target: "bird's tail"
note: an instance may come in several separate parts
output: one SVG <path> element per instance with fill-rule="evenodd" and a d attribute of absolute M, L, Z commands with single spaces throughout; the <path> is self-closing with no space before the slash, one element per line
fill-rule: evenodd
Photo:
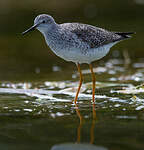
<path fill-rule="evenodd" d="M 131 36 L 129 35 L 137 33 L 135 32 L 115 32 L 115 34 L 117 34 L 125 38 L 130 38 Z"/>

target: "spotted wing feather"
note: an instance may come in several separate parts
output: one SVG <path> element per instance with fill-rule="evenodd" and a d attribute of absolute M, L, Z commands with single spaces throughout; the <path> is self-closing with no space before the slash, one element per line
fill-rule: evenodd
<path fill-rule="evenodd" d="M 122 36 L 124 35 L 117 32 L 116 34 L 116 32 L 112 32 L 105 30 L 104 29 L 89 25 L 85 24 L 77 23 L 64 23 L 66 24 L 61 24 L 62 27 L 63 25 L 65 29 L 67 29 L 73 33 L 77 35 L 78 39 L 82 41 L 87 43 L 91 48 L 96 48 L 110 43 L 122 40 L 129 37 L 124 36 Z"/>

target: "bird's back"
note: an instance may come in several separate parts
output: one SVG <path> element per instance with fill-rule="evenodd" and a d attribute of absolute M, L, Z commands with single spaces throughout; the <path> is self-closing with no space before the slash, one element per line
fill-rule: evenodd
<path fill-rule="evenodd" d="M 70 32 L 76 35 L 80 41 L 81 40 L 83 42 L 87 43 L 90 47 L 91 48 L 95 48 L 115 42 L 123 40 L 130 37 L 131 36 L 126 36 L 132 32 L 123 33 L 125 32 L 111 32 L 104 29 L 100 28 L 90 25 L 78 23 L 63 23 L 65 24 L 60 24 L 60 26 L 69 32 Z"/>

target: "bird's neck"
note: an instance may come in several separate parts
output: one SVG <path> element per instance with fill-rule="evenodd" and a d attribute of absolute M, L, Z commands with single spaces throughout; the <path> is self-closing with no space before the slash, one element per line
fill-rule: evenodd
<path fill-rule="evenodd" d="M 52 29 L 49 29 L 41 33 L 44 35 L 47 45 L 53 50 L 56 50 L 57 47 L 56 46 L 59 42 L 61 38 L 61 34 L 59 25 L 57 24 L 55 24 L 55 25 L 50 28 Z"/>

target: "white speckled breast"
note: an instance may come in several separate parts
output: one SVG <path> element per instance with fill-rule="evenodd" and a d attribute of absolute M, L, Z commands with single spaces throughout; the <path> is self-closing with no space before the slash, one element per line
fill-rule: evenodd
<path fill-rule="evenodd" d="M 49 36 L 49 38 L 46 34 L 45 39 L 47 44 L 56 55 L 62 58 L 67 61 L 71 61 L 75 63 L 88 63 L 88 64 L 96 60 L 100 59 L 106 55 L 109 51 L 111 47 L 117 43 L 117 42 L 110 43 L 96 48 L 89 48 L 87 44 L 83 42 L 83 43 L 78 40 L 80 39 L 76 39 L 78 45 L 79 43 L 80 47 L 75 45 L 75 42 L 72 41 L 71 44 L 67 43 L 67 41 L 65 40 L 60 40 L 58 39 L 59 37 L 56 39 L 52 38 L 52 36 Z"/>
<path fill-rule="evenodd" d="M 94 34 L 90 29 L 91 32 L 89 33 L 86 29 L 86 40 L 85 37 L 84 39 L 85 35 L 82 36 L 80 35 L 84 33 L 80 30 L 80 32 L 76 33 L 72 30 L 73 31 L 70 30 L 71 28 L 67 28 L 67 26 L 63 25 L 55 25 L 50 28 L 49 30 L 49 28 L 46 30 L 41 30 L 43 29 L 39 28 L 40 31 L 44 36 L 47 44 L 54 53 L 58 56 L 62 58 L 67 61 L 71 61 L 75 63 L 87 63 L 89 64 L 94 61 L 100 59 L 106 55 L 109 52 L 110 48 L 118 42 L 121 41 L 113 41 L 113 38 L 121 38 L 119 35 L 115 37 L 112 37 L 116 35 L 115 34 L 102 30 L 104 29 L 95 28 L 99 31 Z M 80 25 L 81 29 L 84 26 L 85 28 L 85 25 Z M 69 26 L 69 24 L 65 24 L 67 25 Z M 77 27 L 77 24 L 73 24 L 76 25 Z M 89 27 L 88 25 L 89 29 L 91 26 Z M 90 39 L 87 38 L 90 37 Z M 78 28 L 79 29 L 79 25 Z M 100 36 L 99 34 L 100 32 Z M 102 34 L 103 32 L 103 36 Z"/>
<path fill-rule="evenodd" d="M 57 55 L 62 58 L 66 60 L 67 61 L 71 61 L 77 63 L 86 63 L 90 64 L 92 62 L 100 59 L 104 57 L 109 51 L 111 47 L 117 43 L 118 42 L 112 43 L 96 48 L 88 49 L 87 49 L 84 54 L 80 49 L 74 49 L 66 50 L 68 49 L 61 50 L 57 52 L 55 52 L 56 54 Z"/>

